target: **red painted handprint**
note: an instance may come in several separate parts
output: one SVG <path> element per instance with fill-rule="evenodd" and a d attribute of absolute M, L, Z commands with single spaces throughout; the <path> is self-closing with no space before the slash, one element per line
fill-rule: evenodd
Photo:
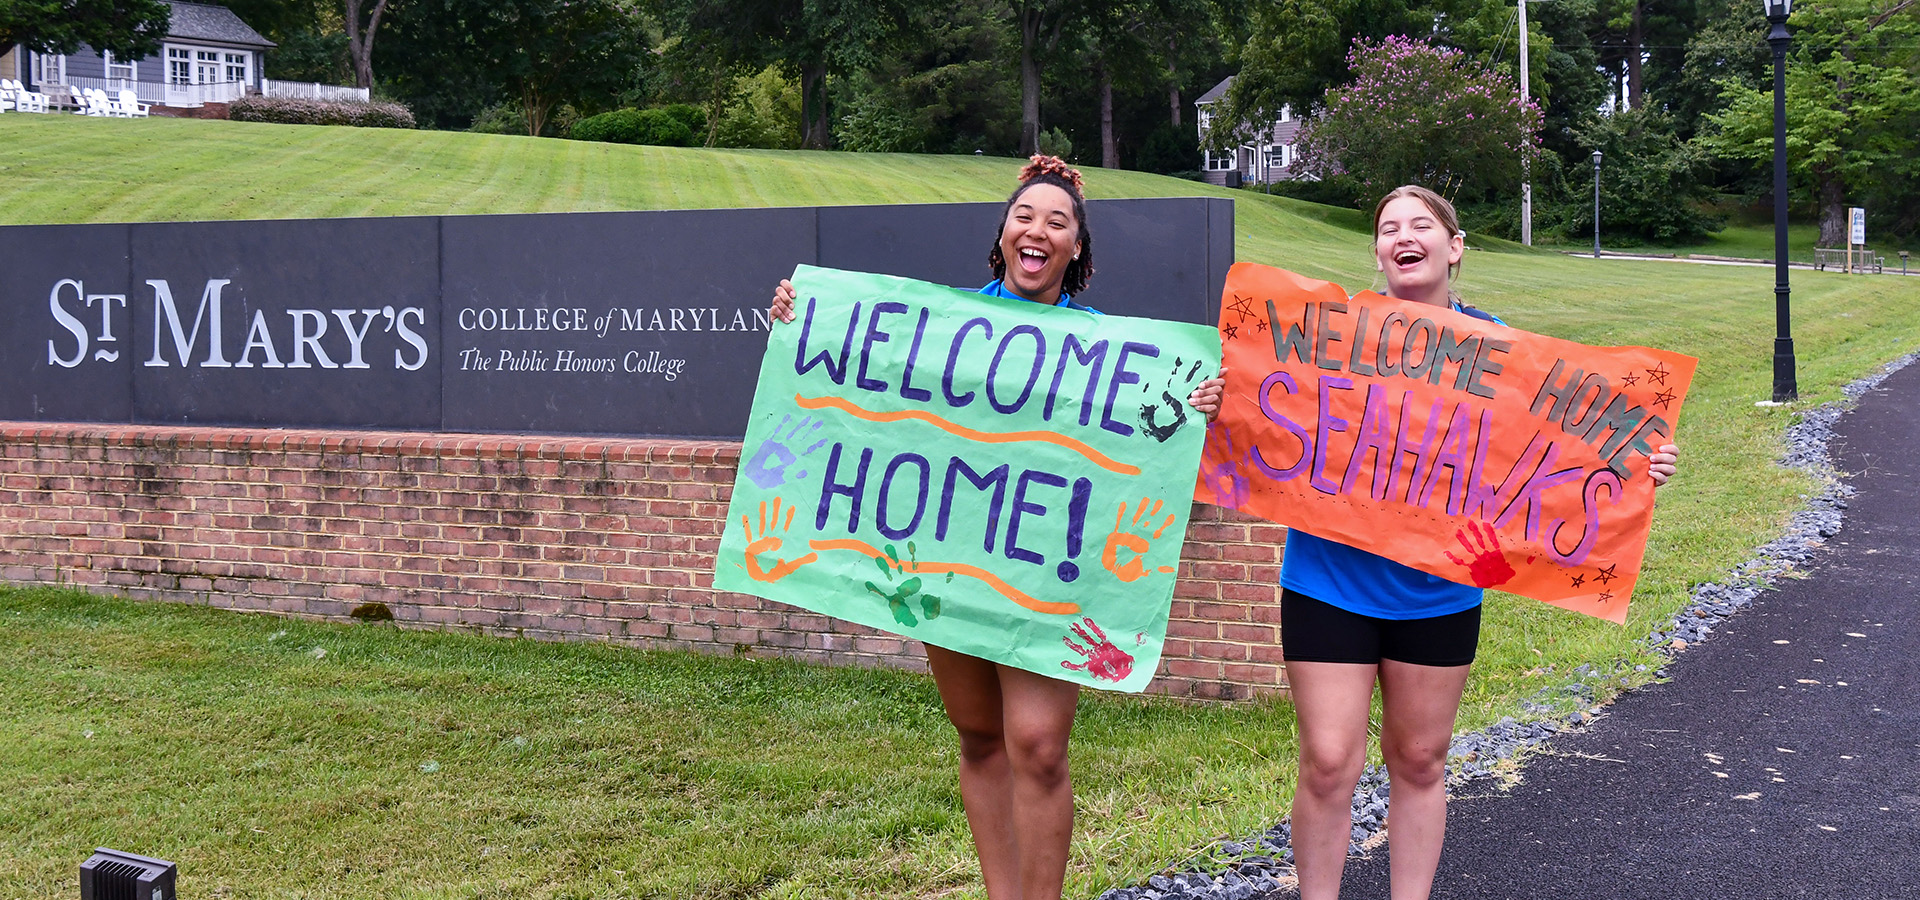
<path fill-rule="evenodd" d="M 1062 637 L 1063 643 L 1086 661 L 1078 663 L 1064 659 L 1061 664 L 1066 669 L 1084 671 L 1093 679 L 1117 682 L 1122 681 L 1131 674 L 1134 658 L 1120 649 L 1109 640 L 1102 629 L 1089 617 L 1080 622 L 1072 623 L 1070 628 L 1086 645 L 1077 644 L 1071 637 Z"/>
<path fill-rule="evenodd" d="M 1472 559 L 1464 560 L 1449 552 L 1444 553 L 1455 564 L 1465 566 L 1474 585 L 1483 588 L 1497 586 L 1511 580 L 1517 573 L 1507 560 L 1500 544 L 1497 532 L 1491 524 L 1470 520 L 1466 529 L 1456 530 L 1456 539 Z M 1474 542 L 1468 540 L 1469 532 L 1474 536 Z"/>

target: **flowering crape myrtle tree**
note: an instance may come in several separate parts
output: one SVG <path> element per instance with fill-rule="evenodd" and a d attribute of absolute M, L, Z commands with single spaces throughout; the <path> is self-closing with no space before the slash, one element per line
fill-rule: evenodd
<path fill-rule="evenodd" d="M 1356 37 L 1347 59 L 1353 81 L 1327 90 L 1320 113 L 1305 125 L 1296 141 L 1304 171 L 1321 178 L 1345 172 L 1360 184 L 1362 197 L 1379 197 L 1398 185 L 1420 183 L 1460 202 L 1481 200 L 1517 188 L 1522 171 L 1522 155 L 1536 152 L 1543 114 L 1535 103 L 1521 104 L 1515 82 L 1468 59 L 1463 52 L 1400 36 L 1390 36 L 1376 43 Z"/>

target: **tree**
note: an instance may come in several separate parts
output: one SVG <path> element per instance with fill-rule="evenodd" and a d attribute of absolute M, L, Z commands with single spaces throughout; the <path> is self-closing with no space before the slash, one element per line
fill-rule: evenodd
<path fill-rule="evenodd" d="M 1095 77 L 1102 167 L 1120 168 L 1119 135 L 1116 125 L 1115 89 L 1139 93 L 1169 89 L 1173 123 L 1179 124 L 1179 64 L 1191 55 L 1197 41 L 1214 33 L 1214 7 L 1210 0 L 1112 0 L 1086 7 L 1078 27 L 1085 32 L 1085 50 Z"/>
<path fill-rule="evenodd" d="M 1920 132 L 1920 83 L 1916 83 L 1915 45 L 1920 45 L 1920 0 L 1815 0 L 1793 10 L 1794 50 L 1786 72 L 1787 154 L 1791 172 L 1819 210 L 1821 246 L 1837 246 L 1846 242 L 1846 207 L 1868 204 L 1867 191 L 1875 185 L 1912 184 L 1920 174 L 1912 136 Z M 1707 148 L 1724 157 L 1770 166 L 1773 156 L 1773 93 L 1730 80 L 1724 82 L 1725 111 L 1710 117 L 1715 129 L 1700 139 Z M 1912 194 L 1876 196 L 1874 206 L 1912 205 Z"/>
<path fill-rule="evenodd" d="M 1536 104 L 1520 105 L 1516 84 L 1467 59 L 1461 51 L 1436 47 L 1427 42 L 1394 36 L 1375 43 L 1356 38 L 1347 61 L 1354 80 L 1325 94 L 1321 113 L 1307 123 L 1296 140 L 1304 170 L 1326 178 L 1343 172 L 1359 182 L 1365 195 L 1379 196 L 1401 184 L 1425 185 L 1458 202 L 1479 200 L 1518 184 L 1522 154 L 1533 152 L 1533 139 L 1540 126 L 1540 112 Z"/>
<path fill-rule="evenodd" d="M 1248 38 L 1240 54 L 1241 68 L 1229 93 L 1214 109 L 1217 135 L 1260 129 L 1277 120 L 1283 107 L 1306 116 L 1328 90 L 1346 75 L 1344 51 L 1358 39 L 1381 39 L 1393 34 L 1422 34 L 1430 31 L 1433 15 L 1402 0 L 1281 0 L 1253 4 Z"/>
<path fill-rule="evenodd" d="M 1659 74 L 1654 83 L 1664 83 L 1682 67 L 1687 40 L 1693 34 L 1697 17 L 1696 0 L 1599 0 L 1593 32 L 1601 51 L 1600 64 L 1614 76 L 1624 93 L 1616 96 L 1616 108 L 1641 108 L 1647 104 L 1648 68 Z"/>
<path fill-rule="evenodd" d="M 1013 154 L 1020 139 L 1020 93 L 1016 70 L 1006 64 L 1017 37 L 1005 19 L 1002 0 L 961 0 L 946 4 L 921 4 L 911 10 L 908 21 L 871 65 L 835 83 L 836 102 L 844 112 L 834 120 L 835 137 L 841 147 L 868 151 Z"/>
<path fill-rule="evenodd" d="M 1041 72 L 1044 58 L 1052 53 L 1058 43 L 1063 31 L 1078 13 L 1081 0 L 1009 0 L 1006 11 L 1017 30 L 1020 40 L 1019 66 L 1021 90 L 1021 132 L 1019 152 L 1024 157 L 1038 152 L 1040 147 Z"/>
<path fill-rule="evenodd" d="M 1577 133 L 1581 146 L 1601 150 L 1605 165 L 1601 180 L 1601 217 L 1611 241 L 1625 234 L 1651 243 L 1669 245 L 1700 240 L 1720 224 L 1702 208 L 1713 192 L 1700 176 L 1707 166 L 1704 154 L 1698 147 L 1677 139 L 1671 115 L 1654 108 L 1616 110 L 1609 115 L 1590 114 Z M 1592 196 L 1584 189 L 1571 191 L 1555 217 L 1562 231 L 1573 236 L 1591 234 L 1593 210 Z"/>
<path fill-rule="evenodd" d="M 471 119 L 482 110 L 502 100 L 518 105 L 530 135 L 546 134 L 553 111 L 566 103 L 597 111 L 611 105 L 612 99 L 633 82 L 652 45 L 637 16 L 618 0 L 403 0 L 382 55 L 384 68 L 396 73 L 388 84 L 443 127 Z"/>
<path fill-rule="evenodd" d="M 51 54 L 70 54 L 84 44 L 96 50 L 105 50 L 122 59 L 139 59 L 159 53 L 167 31 L 172 9 L 161 0 L 0 0 L 0 48 L 22 44 L 32 51 Z"/>
<path fill-rule="evenodd" d="M 373 82 L 372 67 L 372 55 L 374 38 L 390 0 L 375 0 L 369 5 L 368 0 L 342 0 L 349 55 L 354 72 L 357 88 L 371 88 Z"/>

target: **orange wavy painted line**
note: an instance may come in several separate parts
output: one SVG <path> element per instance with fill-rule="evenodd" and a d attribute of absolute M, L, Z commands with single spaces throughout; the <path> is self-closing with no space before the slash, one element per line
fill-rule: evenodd
<path fill-rule="evenodd" d="M 1035 441 L 1055 444 L 1077 452 L 1097 466 L 1122 475 L 1140 475 L 1141 468 L 1118 462 L 1080 441 L 1048 432 L 1034 431 L 999 433 L 981 431 L 957 424 L 925 411 L 911 410 L 884 413 L 867 410 L 842 398 L 834 397 L 806 398 L 796 394 L 796 403 L 803 409 L 835 408 L 863 420 L 885 423 L 912 419 L 926 421 L 956 436 L 985 443 L 1006 443 Z"/>
<path fill-rule="evenodd" d="M 929 562 L 923 562 L 909 563 L 905 567 L 912 572 L 936 574 L 950 572 L 979 579 L 1015 603 L 1030 610 L 1044 614 L 1073 615 L 1080 612 L 1079 604 L 1042 601 L 1019 590 L 992 573 L 970 564 Z M 881 551 L 857 539 L 834 539 L 830 540 L 811 540 L 808 547 L 812 550 L 852 550 L 871 557 L 885 556 Z"/>

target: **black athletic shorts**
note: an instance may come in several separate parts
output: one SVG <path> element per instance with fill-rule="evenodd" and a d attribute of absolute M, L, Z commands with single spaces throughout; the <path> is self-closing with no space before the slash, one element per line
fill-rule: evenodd
<path fill-rule="evenodd" d="M 1438 617 L 1403 620 L 1384 619 L 1354 613 L 1286 588 L 1281 598 L 1283 655 L 1286 661 L 1377 664 L 1383 659 L 1425 666 L 1464 666 L 1475 659 L 1481 618 L 1481 606 Z"/>

